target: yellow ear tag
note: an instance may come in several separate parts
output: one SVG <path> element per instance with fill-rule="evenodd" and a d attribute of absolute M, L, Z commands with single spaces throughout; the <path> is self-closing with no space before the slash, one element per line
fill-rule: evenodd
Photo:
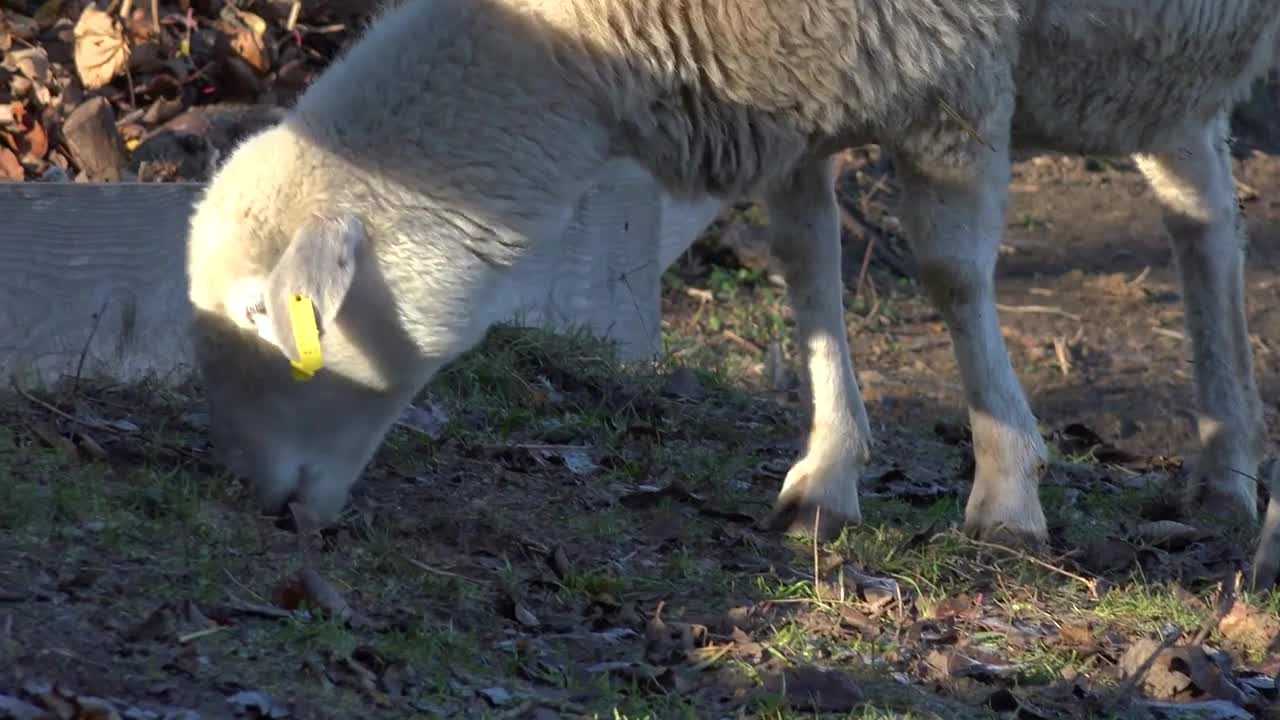
<path fill-rule="evenodd" d="M 296 346 L 300 359 L 299 361 L 291 361 L 293 378 L 298 381 L 309 381 L 323 365 L 323 360 L 317 327 L 312 302 L 308 297 L 294 293 L 289 302 L 289 312 Z"/>

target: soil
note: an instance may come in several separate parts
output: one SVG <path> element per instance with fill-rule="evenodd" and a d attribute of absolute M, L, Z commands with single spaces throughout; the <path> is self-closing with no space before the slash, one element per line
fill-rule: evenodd
<path fill-rule="evenodd" d="M 852 348 L 876 434 L 875 459 L 863 480 L 865 524 L 822 546 L 756 529 L 801 446 L 802 419 L 783 307 L 766 279 L 733 280 L 744 259 L 718 246 L 734 219 L 718 224 L 670 274 L 664 329 L 692 351 L 652 369 L 618 368 L 591 342 L 500 330 L 434 382 L 377 454 L 339 527 L 315 533 L 298 518 L 259 518 L 242 488 L 210 462 L 199 388 L 91 384 L 4 400 L 0 423 L 0 718 L 432 717 L 575 718 L 846 717 L 1101 717 L 1104 706 L 1136 718 L 1153 702 L 1228 702 L 1239 712 L 1275 717 L 1280 656 L 1280 600 L 1240 595 L 1230 579 L 1249 554 L 1236 538 L 1172 511 L 1162 491 L 1194 437 L 1194 398 L 1176 276 L 1153 196 L 1127 163 L 1048 156 L 1017 162 L 998 281 L 1006 339 L 1029 399 L 1059 453 L 1042 490 L 1054 537 L 1043 555 L 974 543 L 957 532 L 973 469 L 958 371 L 941 319 L 910 281 L 910 254 L 894 231 L 892 173 L 872 149 L 859 150 L 840 188 L 852 217 L 845 255 Z M 54 72 L 4 100 L 30 105 L 0 131 L 0 167 L 15 181 L 76 176 L 77 164 L 54 130 L 87 94 L 109 96 L 136 175 L 152 180 L 199 180 L 238 137 L 276 116 L 265 109 L 219 115 L 219 108 L 283 104 L 342 48 L 369 5 L 307 4 L 297 33 L 282 28 L 292 3 L 164 3 L 165 27 L 156 40 L 145 3 L 137 3 L 120 38 L 174 52 L 194 17 L 186 63 L 141 63 L 93 93 L 74 87 L 70 4 L 0 0 L 27 19 L 2 29 L 10 48 L 48 47 Z M 1237 114 L 1236 172 L 1250 227 L 1249 317 L 1270 442 L 1277 442 L 1280 305 L 1280 101 L 1270 85 Z M 1173 626 L 1183 638 L 1140 684 L 1122 685 L 1125 669 Z M 699 353 L 743 372 L 711 374 L 690 359 Z M 867 238 L 875 238 L 868 277 L 858 280 Z"/>

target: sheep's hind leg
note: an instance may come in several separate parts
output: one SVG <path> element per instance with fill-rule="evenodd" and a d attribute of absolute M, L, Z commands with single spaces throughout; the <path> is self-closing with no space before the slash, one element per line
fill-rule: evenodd
<path fill-rule="evenodd" d="M 1193 357 L 1198 409 L 1197 421 L 1201 450 L 1192 470 L 1186 499 L 1191 506 L 1207 508 L 1226 523 L 1242 520 L 1251 525 L 1257 522 L 1256 477 L 1264 449 L 1262 405 L 1256 384 L 1245 309 L 1244 265 L 1247 234 L 1235 195 L 1227 137 L 1227 116 L 1223 112 L 1210 125 L 1173 143 L 1167 152 L 1136 155 L 1135 160 L 1161 202 L 1183 291 L 1185 324 Z"/>
<path fill-rule="evenodd" d="M 855 379 L 846 331 L 842 295 L 844 286 L 841 273 L 839 221 L 829 158 L 804 163 L 784 185 L 766 196 L 774 253 L 782 265 L 790 301 L 795 314 L 796 331 L 811 401 L 811 417 L 806 447 L 802 457 L 790 470 L 765 525 L 773 529 L 809 534 L 817 530 L 817 536 L 825 540 L 835 538 L 846 524 L 861 522 L 857 480 L 869 457 L 870 432 L 864 404 Z"/>
<path fill-rule="evenodd" d="M 993 113 L 980 131 L 991 145 L 981 148 L 966 140 L 956 140 L 952 148 L 929 146 L 938 138 L 924 138 L 919 147 L 895 153 L 903 194 L 902 218 L 917 261 L 919 279 L 948 327 L 963 384 L 973 436 L 976 474 L 965 512 L 965 531 L 979 537 L 1015 543 L 1037 544 L 1047 537 L 1046 523 L 1037 489 L 1048 451 L 1009 358 L 995 304 L 995 270 L 1006 211 L 1009 174 L 1007 115 Z"/>

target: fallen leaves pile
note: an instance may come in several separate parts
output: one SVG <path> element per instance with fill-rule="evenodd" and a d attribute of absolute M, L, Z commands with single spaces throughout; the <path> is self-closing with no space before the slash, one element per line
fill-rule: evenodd
<path fill-rule="evenodd" d="M 101 3 L 66 0 L 3 0 L 0 11 L 0 181 L 205 181 L 215 164 L 242 136 L 277 120 L 281 111 L 350 40 L 373 6 L 373 2 L 295 2 L 288 0 L 231 3 L 220 0 L 185 0 L 136 5 L 130 0 Z"/>

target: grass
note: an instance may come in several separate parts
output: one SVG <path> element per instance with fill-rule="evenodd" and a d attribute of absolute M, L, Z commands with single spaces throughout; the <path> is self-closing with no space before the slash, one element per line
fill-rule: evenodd
<path fill-rule="evenodd" d="M 863 525 L 818 548 L 805 540 L 758 533 L 740 518 L 758 516 L 771 502 L 802 425 L 796 409 L 755 397 L 763 347 L 788 335 L 790 319 L 781 295 L 757 273 L 713 271 L 707 284 L 718 307 L 664 330 L 677 355 L 658 364 L 625 366 L 590 335 L 497 328 L 482 346 L 442 372 L 418 400 L 445 410 L 450 420 L 436 438 L 404 429 L 393 430 L 353 501 L 352 518 L 324 541 L 294 536 L 255 514 L 238 484 L 164 448 L 198 446 L 202 433 L 190 423 L 194 391 L 85 391 L 78 401 L 104 416 L 125 407 L 143 430 L 100 437 L 107 460 L 43 443 L 34 427 L 54 420 L 31 409 L 12 414 L 0 428 L 0 555 L 22 560 L 1 577 L 35 597 L 68 585 L 80 567 L 101 575 L 65 605 L 20 602 L 22 639 L 31 646 L 63 646 L 79 657 L 175 683 L 178 704 L 221 708 L 227 682 L 288 699 L 304 717 L 411 716 L 422 713 L 502 717 L 527 704 L 592 718 L 701 718 L 730 696 L 754 718 L 987 717 L 983 698 L 1004 683 L 1053 709 L 1064 676 L 1087 676 L 1097 694 L 1117 683 L 1112 661 L 1133 638 L 1152 636 L 1171 623 L 1189 631 L 1204 621 L 1212 602 L 1192 602 L 1178 582 L 1143 575 L 1153 565 L 1125 568 L 1096 599 L 1080 583 L 1021 555 L 975 544 L 959 533 L 967 478 L 956 478 L 966 450 L 907 427 L 876 430 L 909 463 L 905 472 L 936 478 L 951 490 L 937 498 L 865 497 Z M 167 671 L 162 658 L 182 651 L 171 638 L 136 653 L 118 630 L 105 630 L 92 608 L 107 607 L 117 629 L 135 626 L 157 609 L 195 601 L 211 612 L 229 599 L 270 607 L 285 578 L 310 565 L 358 612 L 357 622 L 329 619 L 312 603 L 283 618 L 244 616 L 190 646 L 224 674 L 221 686 L 202 675 Z M 1159 490 L 1123 488 L 1106 492 L 1046 484 L 1041 496 L 1067 547 L 1117 536 L 1136 511 L 1159 500 Z M 839 668 L 858 684 L 866 700 L 845 711 L 822 714 L 763 690 L 767 678 L 805 664 Z M 965 646 L 1019 667 L 1008 683 L 929 676 L 926 659 Z M 692 403 L 663 395 L 666 379 L 676 363 L 695 364 L 707 397 Z M 705 628 L 698 644 L 653 656 L 657 616 L 670 627 Z M 530 449 L 550 445 L 587 447 L 599 469 L 583 475 Z M 878 313 L 861 331 L 890 327 L 907 313 L 887 286 Z M 735 644 L 721 618 L 736 608 L 754 608 L 763 615 Z M 1066 623 L 1088 624 L 1105 653 L 1061 641 L 1058 631 Z M 893 580 L 902 594 L 881 608 L 858 577 Z M 94 692 L 140 697 L 138 688 L 117 677 Z M 686 490 L 627 505 L 626 499 L 673 483 Z M 1270 595 L 1246 600 L 1262 612 L 1280 613 L 1280 600 Z M 33 673 L 58 674 L 60 666 L 27 654 Z M 179 612 L 175 636 L 203 629 Z M 1058 454 L 1057 460 L 1095 467 L 1093 457 Z M 1241 652 L 1261 663 L 1269 651 L 1256 644 Z M 1088 571 L 1051 556 L 1047 564 Z M 1212 600 L 1203 583 L 1190 594 Z M 634 673 L 651 666 L 658 680 Z"/>

